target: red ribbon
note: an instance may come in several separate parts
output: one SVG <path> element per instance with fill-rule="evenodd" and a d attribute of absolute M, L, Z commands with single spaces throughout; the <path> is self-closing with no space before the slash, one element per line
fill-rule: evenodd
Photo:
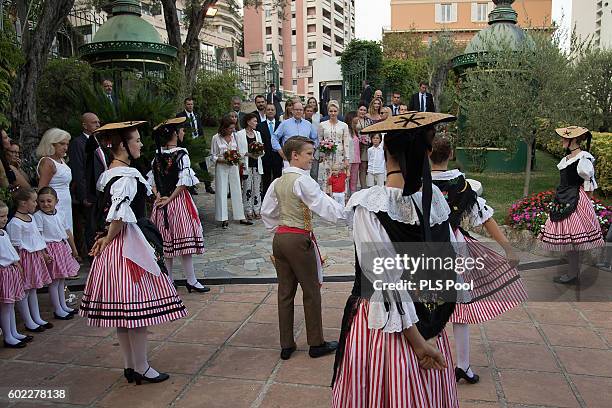
<path fill-rule="evenodd" d="M 191 198 L 189 194 L 190 193 L 185 193 L 184 198 L 185 196 L 186 205 L 189 213 L 200 225 L 200 221 L 199 216 L 192 199 Z"/>

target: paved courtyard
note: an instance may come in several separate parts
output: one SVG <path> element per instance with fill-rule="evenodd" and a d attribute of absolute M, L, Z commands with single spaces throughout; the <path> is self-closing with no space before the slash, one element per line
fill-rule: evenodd
<path fill-rule="evenodd" d="M 333 356 L 314 359 L 308 358 L 300 291 L 296 299 L 296 336 L 299 351 L 287 362 L 279 359 L 276 301 L 276 285 L 262 279 L 275 276 L 269 259 L 271 238 L 259 221 L 252 227 L 233 224 L 226 232 L 211 222 L 213 205 L 209 196 L 203 194 L 197 197 L 204 217 L 207 253 L 196 261 L 197 270 L 216 280 L 245 278 L 264 283 L 215 285 L 209 294 L 190 294 L 181 286 L 179 292 L 189 310 L 189 316 L 179 321 L 150 328 L 150 356 L 153 367 L 171 374 L 171 379 L 163 384 L 132 385 L 124 381 L 119 346 L 113 330 L 88 328 L 80 317 L 67 322 L 50 319 L 47 294 L 39 294 L 44 313 L 57 327 L 36 336 L 30 346 L 20 350 L 0 349 L 0 406 L 19 407 L 219 407 L 228 408 L 251 407 L 326 407 L 330 405 Z M 513 408 L 594 407 L 609 408 L 612 404 L 612 275 L 590 268 L 584 275 L 585 285 L 577 298 L 576 290 L 550 284 L 551 279 L 564 265 L 543 267 L 548 261 L 529 254 L 522 254 L 525 264 L 520 268 L 531 298 L 548 301 L 530 301 L 494 321 L 472 328 L 472 366 L 482 379 L 478 385 L 458 384 L 461 407 L 508 407 Z M 323 286 L 323 321 L 327 339 L 337 339 L 344 305 L 353 283 L 346 281 L 353 272 L 353 252 L 347 227 L 321 227 L 317 230 L 320 243 L 329 262 L 324 275 L 346 282 L 326 282 Z M 6 395 L 10 388 L 67 389 L 68 398 L 64 401 L 48 402 L 35 401 L 7 402 Z"/>

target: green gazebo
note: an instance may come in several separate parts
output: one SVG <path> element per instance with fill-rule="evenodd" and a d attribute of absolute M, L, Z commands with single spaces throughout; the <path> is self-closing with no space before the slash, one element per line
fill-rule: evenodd
<path fill-rule="evenodd" d="M 517 12 L 511 7 L 515 0 L 493 0 L 495 7 L 489 15 L 488 26 L 476 34 L 466 47 L 464 53 L 452 59 L 451 64 L 456 74 L 461 78 L 469 69 L 487 69 L 487 65 L 495 57 L 495 53 L 507 49 L 518 51 L 524 47 L 533 48 L 534 44 L 533 39 L 521 28 L 517 24 Z M 521 172 L 525 170 L 527 146 L 524 142 L 519 142 L 515 153 L 511 154 L 505 149 L 487 146 L 473 148 L 457 147 L 456 152 L 457 159 L 473 170 L 484 170 L 496 172 Z M 465 114 L 460 112 L 458 120 L 458 127 L 460 131 L 465 120 Z M 477 165 L 474 161 L 474 154 L 484 157 L 484 161 Z M 532 166 L 534 162 L 532 157 Z"/>
<path fill-rule="evenodd" d="M 94 68 L 106 69 L 134 70 L 143 74 L 154 73 L 160 75 L 177 59 L 177 48 L 163 43 L 159 34 L 155 28 L 141 17 L 141 11 L 140 2 L 135 0 L 115 0 L 112 6 L 112 15 L 98 30 L 91 43 L 83 45 L 79 49 L 81 58 L 91 64 Z"/>

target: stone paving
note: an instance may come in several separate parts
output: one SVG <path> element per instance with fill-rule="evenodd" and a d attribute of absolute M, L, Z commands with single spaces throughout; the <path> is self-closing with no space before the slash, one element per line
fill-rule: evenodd
<path fill-rule="evenodd" d="M 300 290 L 296 298 L 296 335 L 298 350 L 290 360 L 282 361 L 279 357 L 275 283 L 216 285 L 209 294 L 188 294 L 181 285 L 178 291 L 190 311 L 187 318 L 168 324 L 150 327 L 150 359 L 153 367 L 171 374 L 171 379 L 163 384 L 129 385 L 123 377 L 119 346 L 113 329 L 88 328 L 80 317 L 66 322 L 51 319 L 47 295 L 39 295 L 44 316 L 57 326 L 41 334 L 25 349 L 15 350 L 0 348 L 0 407 L 220 407 L 225 408 L 254 407 L 330 407 L 333 355 L 314 360 L 308 357 Z M 459 383 L 460 407 L 548 408 L 565 407 L 612 407 L 612 274 L 591 268 L 584 272 L 581 291 L 552 284 L 550 279 L 565 266 L 542 267 L 543 258 L 524 253 L 520 257 L 525 263 L 522 272 L 531 300 L 496 320 L 471 328 L 472 366 L 482 379 L 478 385 Z M 259 221 L 252 227 L 233 224 L 227 232 L 211 222 L 214 205 L 210 195 L 197 196 L 204 220 L 207 252 L 196 260 L 197 270 L 212 278 L 273 277 L 274 271 L 269 260 L 271 238 Z M 319 223 L 318 237 L 330 264 L 324 275 L 346 281 L 353 272 L 353 253 L 348 229 L 344 226 L 322 228 Z M 337 339 L 344 305 L 352 282 L 325 282 L 323 286 L 323 321 L 326 338 Z M 10 388 L 66 389 L 69 397 L 64 401 L 8 401 L 5 396 Z"/>

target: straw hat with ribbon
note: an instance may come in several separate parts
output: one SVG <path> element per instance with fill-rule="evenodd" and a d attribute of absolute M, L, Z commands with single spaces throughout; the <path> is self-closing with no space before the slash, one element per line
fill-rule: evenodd
<path fill-rule="evenodd" d="M 444 122 L 448 122 L 456 120 L 455 116 L 449 114 L 430 112 L 423 112 L 412 111 L 396 116 L 390 116 L 385 120 L 369 126 L 361 130 L 361 133 L 371 133 L 388 132 L 396 130 L 411 130 L 420 128 L 426 126 Z"/>
<path fill-rule="evenodd" d="M 112 143 L 114 135 L 119 135 L 121 140 L 126 147 L 128 142 L 124 133 L 120 133 L 120 131 L 125 129 L 136 128 L 141 125 L 147 123 L 146 121 L 126 121 L 122 122 L 109 123 L 97 129 L 94 133 L 100 144 L 104 146 L 109 147 L 108 145 Z M 128 156 L 130 160 L 134 160 L 128 148 L 127 150 Z"/>
<path fill-rule="evenodd" d="M 587 141 L 587 146 L 586 151 L 590 150 L 590 145 L 592 137 L 590 130 L 586 128 L 578 126 L 571 126 L 555 129 L 555 132 L 561 137 L 565 139 L 574 139 L 579 137 L 584 136 Z"/>

